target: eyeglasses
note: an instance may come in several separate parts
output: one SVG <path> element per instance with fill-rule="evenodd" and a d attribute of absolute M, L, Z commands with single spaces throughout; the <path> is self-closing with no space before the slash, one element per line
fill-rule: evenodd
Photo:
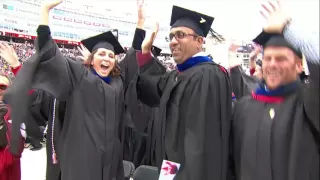
<path fill-rule="evenodd" d="M 0 84 L 0 90 L 5 90 L 9 87 L 8 86 L 4 84 Z"/>
<path fill-rule="evenodd" d="M 199 35 L 186 33 L 182 31 L 177 31 L 174 33 L 170 33 L 169 36 L 170 42 L 173 38 L 174 36 L 176 40 L 177 39 L 182 39 L 186 37 L 187 36 L 200 37 L 198 36 Z"/>

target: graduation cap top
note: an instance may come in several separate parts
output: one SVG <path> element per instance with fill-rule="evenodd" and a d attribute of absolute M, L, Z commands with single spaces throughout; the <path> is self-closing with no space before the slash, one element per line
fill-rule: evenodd
<path fill-rule="evenodd" d="M 153 46 L 152 51 L 154 56 L 159 56 L 162 50 L 163 49 L 158 48 L 160 47 Z"/>
<path fill-rule="evenodd" d="M 172 28 L 177 27 L 187 27 L 195 31 L 195 33 L 196 33 L 201 36 L 206 37 L 209 32 L 210 29 L 213 22 L 214 18 L 197 12 L 179 7 L 177 6 L 173 6 L 172 12 L 170 25 Z"/>
<path fill-rule="evenodd" d="M 92 52 L 100 48 L 104 48 L 112 51 L 116 54 L 115 55 L 122 53 L 124 53 L 124 49 L 123 48 L 118 41 L 114 35 L 111 31 L 109 31 L 98 35 L 82 40 L 81 43 L 91 52 Z"/>
<path fill-rule="evenodd" d="M 302 59 L 303 56 L 301 51 L 300 50 L 293 47 L 281 34 L 277 34 L 267 33 L 263 31 L 252 41 L 262 46 L 265 48 L 268 46 L 277 46 L 286 47 L 292 50 L 298 57 Z"/>

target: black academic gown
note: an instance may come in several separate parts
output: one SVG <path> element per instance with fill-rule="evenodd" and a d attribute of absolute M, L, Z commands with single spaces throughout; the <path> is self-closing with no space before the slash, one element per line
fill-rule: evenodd
<path fill-rule="evenodd" d="M 235 169 L 235 176 L 237 180 L 307 180 L 319 180 L 320 176 L 319 165 L 319 107 L 319 65 L 312 64 L 308 64 L 311 76 L 308 84 L 299 83 L 296 89 L 282 95 L 283 101 L 279 103 L 266 102 L 265 98 L 257 100 L 259 98 L 252 96 L 244 97 L 241 101 L 236 104 L 233 117 L 233 129 L 232 127 L 234 165 Z"/>
<path fill-rule="evenodd" d="M 123 80 L 119 77 L 114 77 L 109 85 L 92 73 L 89 69 L 75 61 L 65 58 L 59 50 L 57 46 L 49 34 L 50 31 L 48 26 L 39 26 L 38 31 L 37 48 L 37 57 L 31 60 L 30 64 L 36 63 L 33 61 L 41 59 L 33 77 L 32 86 L 35 89 L 41 89 L 51 94 L 60 101 L 66 101 L 66 106 L 65 119 L 59 141 L 60 147 L 58 151 L 61 170 L 61 179 L 64 180 L 92 180 L 119 180 L 124 179 L 119 127 L 123 104 Z"/>
<path fill-rule="evenodd" d="M 154 108 L 148 106 L 142 103 L 138 98 L 136 87 L 138 67 L 135 50 L 140 49 L 146 33 L 143 29 L 136 28 L 133 41 L 132 46 L 128 51 L 125 58 L 120 62 L 121 71 L 126 74 L 125 89 L 125 112 L 124 119 L 125 125 L 123 133 L 123 146 L 124 160 L 131 161 L 137 167 L 143 164 L 146 165 L 152 165 L 150 157 L 151 133 L 151 124 L 153 123 L 154 115 Z"/>
<path fill-rule="evenodd" d="M 252 90 L 256 89 L 258 87 L 259 81 L 259 80 L 252 76 L 247 75 L 243 70 L 241 66 L 237 66 L 230 69 L 230 75 L 232 87 L 234 93 L 237 99 L 239 99 L 247 95 L 251 94 Z"/>
<path fill-rule="evenodd" d="M 46 180 L 61 180 L 61 169 L 59 161 L 60 151 L 61 146 L 59 141 L 63 126 L 66 104 L 65 102 L 59 102 L 57 99 L 55 107 L 56 109 L 55 115 L 54 128 L 53 135 L 54 133 L 53 140 L 52 137 L 52 133 L 53 113 L 53 109 L 54 103 L 51 104 L 52 109 L 50 109 L 49 113 L 49 117 L 47 133 L 47 142 L 46 146 L 47 156 L 47 165 L 46 176 Z M 52 139 L 55 148 L 55 150 L 57 157 L 57 164 L 53 164 L 52 153 L 52 148 L 53 150 L 52 144 Z"/>
<path fill-rule="evenodd" d="M 177 71 L 167 72 L 160 62 L 153 58 L 151 61 L 140 68 L 139 79 L 137 85 L 139 99 L 150 106 L 155 106 L 159 105 L 159 111 L 155 116 L 155 121 L 153 127 L 153 142 L 152 147 L 154 150 L 153 154 L 159 169 L 164 159 L 179 163 L 181 167 L 176 177 L 177 180 L 211 180 L 213 179 L 222 180 L 226 179 L 227 171 L 229 132 L 232 107 L 230 82 L 227 73 L 223 72 L 218 65 L 211 63 L 202 63 L 192 67 L 183 72 L 179 73 Z"/>
<path fill-rule="evenodd" d="M 53 140 L 58 159 L 60 154 L 59 150 L 60 148 L 59 140 L 62 128 L 65 111 L 65 107 L 66 103 L 58 101 L 54 104 L 54 97 L 47 93 L 41 90 L 36 90 L 32 93 L 33 99 L 31 113 L 33 117 L 37 117 L 37 119 L 41 119 L 48 124 L 46 149 L 47 157 L 46 180 L 61 180 L 61 172 L 59 160 L 57 164 L 53 164 L 52 157 L 52 126 L 53 120 L 54 106 L 55 104 L 55 118 L 54 133 Z"/>

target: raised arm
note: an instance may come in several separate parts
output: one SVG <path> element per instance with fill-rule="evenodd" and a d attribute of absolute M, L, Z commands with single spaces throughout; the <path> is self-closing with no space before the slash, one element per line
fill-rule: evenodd
<path fill-rule="evenodd" d="M 145 38 L 143 42 L 141 47 L 141 51 L 136 52 L 137 57 L 137 61 L 139 68 L 139 75 L 137 84 L 138 98 L 144 103 L 152 107 L 156 106 L 160 103 L 160 99 L 168 78 L 170 74 L 166 72 L 166 68 L 161 64 L 159 60 L 152 56 L 151 52 L 152 46 L 158 32 L 159 24 L 157 23 L 154 30 L 149 38 Z"/>
<path fill-rule="evenodd" d="M 248 95 L 254 90 L 258 83 L 258 81 L 254 76 L 250 76 L 246 74 L 243 70 L 241 66 L 241 59 L 236 57 L 236 53 L 239 46 L 232 43 L 229 48 L 228 56 L 230 71 L 230 75 L 232 88 L 235 95 L 238 100 L 244 96 Z M 255 61 L 255 54 L 250 54 L 253 59 L 249 61 Z"/>
<path fill-rule="evenodd" d="M 308 32 L 309 29 L 307 27 L 300 25 L 299 27 L 299 23 L 295 21 L 293 21 L 286 26 L 285 27 L 283 31 L 283 34 L 286 40 L 296 48 L 301 50 L 305 57 L 308 62 L 319 65 L 320 64 L 319 47 L 319 32 L 316 33 Z"/>
<path fill-rule="evenodd" d="M 41 139 L 42 136 L 36 122 L 24 117 L 30 117 L 30 108 L 31 97 L 27 95 L 30 89 L 40 89 L 49 93 L 58 99 L 66 100 L 72 90 L 79 81 L 84 71 L 82 66 L 71 60 L 64 58 L 51 36 L 49 26 L 48 28 L 49 10 L 62 2 L 62 0 L 58 1 L 51 1 L 42 5 L 40 23 L 38 30 L 39 37 L 36 40 L 35 44 L 36 50 L 36 54 L 34 55 L 24 64 L 16 77 L 15 81 L 5 93 L 4 100 L 12 108 L 12 112 L 11 116 L 14 120 L 12 125 L 11 152 L 14 154 L 19 154 L 20 126 L 22 123 L 26 123 L 26 130 L 28 134 Z"/>
<path fill-rule="evenodd" d="M 292 44 L 295 48 L 300 49 L 303 54 L 305 57 L 308 67 L 308 69 L 310 73 L 310 83 L 312 83 L 316 85 L 319 90 L 320 72 L 320 66 L 319 45 L 319 32 L 315 33 L 310 32 L 309 33 L 307 28 L 303 26 L 299 26 L 297 22 L 292 21 L 292 22 L 287 25 L 284 29 L 283 33 L 286 40 Z"/>
<path fill-rule="evenodd" d="M 124 76 L 124 80 L 125 88 L 127 89 L 129 85 L 138 71 L 138 65 L 137 63 L 135 50 L 141 50 L 141 46 L 143 41 L 145 37 L 146 31 L 144 30 L 145 16 L 144 5 L 144 1 L 142 0 L 136 0 L 137 2 L 137 13 L 138 11 L 137 23 L 134 36 L 132 43 L 132 47 L 128 50 L 125 57 L 119 64 L 122 72 Z"/>
<path fill-rule="evenodd" d="M 69 94 L 79 81 L 84 71 L 84 67 L 78 63 L 63 56 L 58 47 L 52 38 L 51 35 L 50 29 L 48 25 L 49 21 L 49 11 L 56 6 L 62 2 L 62 0 L 56 1 L 51 1 L 43 5 L 41 9 L 40 23 L 37 32 L 38 36 L 35 44 L 36 48 L 36 53 L 37 57 L 40 61 L 33 79 L 33 87 L 37 89 L 41 89 L 51 94 L 60 100 L 65 100 Z"/>

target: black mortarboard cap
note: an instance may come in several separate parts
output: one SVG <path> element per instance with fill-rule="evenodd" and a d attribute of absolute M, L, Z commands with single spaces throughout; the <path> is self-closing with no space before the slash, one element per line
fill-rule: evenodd
<path fill-rule="evenodd" d="M 113 51 L 116 55 L 119 54 L 124 53 L 124 49 L 123 48 L 118 41 L 111 31 L 109 31 L 98 35 L 82 40 L 81 43 L 91 52 L 92 52 L 100 48 L 104 48 Z"/>
<path fill-rule="evenodd" d="M 267 33 L 263 31 L 252 41 L 262 46 L 265 48 L 268 46 L 277 46 L 286 47 L 290 49 L 300 58 L 302 58 L 303 57 L 302 52 L 298 49 L 294 48 L 284 37 L 283 35 L 279 34 L 277 34 Z"/>
<path fill-rule="evenodd" d="M 187 27 L 195 31 L 195 33 L 196 33 L 201 36 L 206 37 L 209 32 L 210 29 L 213 22 L 214 18 L 197 12 L 176 6 L 173 6 L 172 12 L 170 25 L 172 28 L 177 27 Z"/>
<path fill-rule="evenodd" d="M 152 52 L 155 57 L 159 56 L 162 50 L 162 49 L 159 48 L 155 46 L 152 47 Z"/>

